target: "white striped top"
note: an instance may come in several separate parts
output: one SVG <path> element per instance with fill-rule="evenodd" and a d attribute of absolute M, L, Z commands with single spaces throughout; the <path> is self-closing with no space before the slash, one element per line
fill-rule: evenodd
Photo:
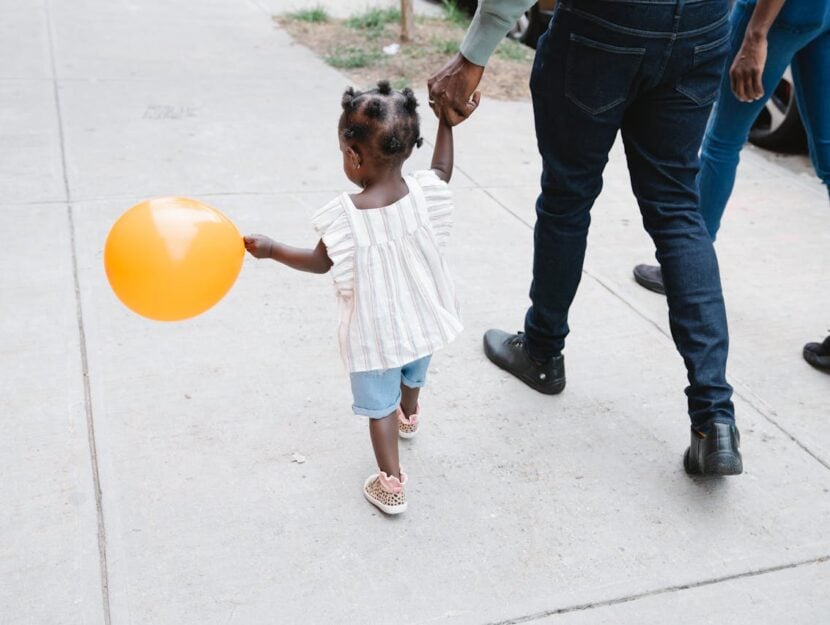
<path fill-rule="evenodd" d="M 328 255 L 333 262 L 332 273 L 340 311 L 339 343 L 343 359 L 350 372 L 396 368 L 430 354 L 454 341 L 462 329 L 454 285 L 442 252 L 448 240 L 452 224 L 452 196 L 448 185 L 431 170 L 418 172 L 404 178 L 410 193 L 392 205 L 370 209 L 357 209 L 346 192 L 330 202 L 315 214 L 311 222 L 326 246 Z"/>

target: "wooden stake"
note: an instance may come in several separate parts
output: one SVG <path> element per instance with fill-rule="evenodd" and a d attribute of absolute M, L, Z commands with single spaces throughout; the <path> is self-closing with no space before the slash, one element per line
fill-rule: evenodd
<path fill-rule="evenodd" d="M 404 43 L 409 43 L 413 41 L 414 35 L 414 19 L 413 0 L 401 0 L 401 41 Z"/>

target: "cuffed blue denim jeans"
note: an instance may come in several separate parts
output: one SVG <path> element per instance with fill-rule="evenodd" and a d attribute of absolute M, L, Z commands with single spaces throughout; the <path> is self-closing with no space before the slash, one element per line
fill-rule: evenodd
<path fill-rule="evenodd" d="M 700 208 L 711 238 L 715 239 L 727 203 L 733 189 L 740 152 L 747 139 L 752 125 L 779 83 L 787 67 L 791 67 L 798 106 L 807 135 L 811 158 L 817 175 L 830 191 L 830 0 L 787 0 L 768 34 L 767 60 L 762 78 L 764 97 L 756 102 L 742 103 L 734 96 L 728 71 L 724 73 L 717 102 L 703 142 L 699 179 Z M 745 32 L 755 6 L 754 0 L 738 0 L 731 16 L 732 31 L 729 62 L 733 60 L 741 46 Z"/>
<path fill-rule="evenodd" d="M 688 370 L 688 408 L 693 426 L 701 427 L 711 419 L 733 423 L 732 389 L 724 376 L 728 350 L 728 330 L 716 256 L 699 210 L 696 180 L 701 142 L 729 51 L 729 0 L 561 0 L 547 32 L 540 38 L 531 78 L 537 138 L 543 166 L 534 237 L 534 260 L 531 302 L 525 322 L 529 353 L 541 361 L 561 352 L 568 332 L 568 311 L 580 281 L 592 206 L 602 187 L 602 174 L 616 136 L 621 131 L 632 185 L 645 227 L 655 244 L 666 288 L 671 334 Z"/>

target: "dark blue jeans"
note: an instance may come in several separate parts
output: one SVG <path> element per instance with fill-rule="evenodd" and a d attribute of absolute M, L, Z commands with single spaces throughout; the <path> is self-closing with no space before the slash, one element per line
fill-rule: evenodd
<path fill-rule="evenodd" d="M 724 377 L 728 350 L 728 330 L 716 256 L 698 207 L 696 176 L 699 168 L 698 151 L 729 51 L 729 0 L 561 0 L 548 32 L 540 39 L 531 79 L 538 146 L 544 162 L 537 208 L 531 305 L 525 323 L 529 351 L 536 359 L 546 359 L 561 352 L 568 331 L 567 314 L 580 280 L 592 206 L 602 187 L 602 173 L 618 131 L 622 133 L 633 191 L 639 203 L 644 226 L 653 239 L 664 278 L 672 336 L 687 368 L 689 385 L 686 390 L 692 426 L 701 427 L 710 419 L 733 423 L 732 389 Z"/>

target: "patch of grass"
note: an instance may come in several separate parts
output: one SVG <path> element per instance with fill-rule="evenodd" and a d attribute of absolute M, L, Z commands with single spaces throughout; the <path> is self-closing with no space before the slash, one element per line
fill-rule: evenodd
<path fill-rule="evenodd" d="M 393 79 L 391 83 L 392 88 L 400 91 L 406 87 L 410 86 L 411 82 L 408 78 L 404 76 L 400 76 Z"/>
<path fill-rule="evenodd" d="M 453 55 L 459 51 L 460 41 L 453 39 L 442 39 L 434 36 L 431 41 L 432 47 L 434 51 L 440 53 L 440 54 Z"/>
<path fill-rule="evenodd" d="M 287 17 L 292 20 L 310 23 L 325 23 L 329 21 L 329 16 L 324 8 L 319 6 L 314 8 L 299 11 L 291 13 L 289 13 Z"/>
<path fill-rule="evenodd" d="M 345 47 L 337 47 L 325 58 L 326 62 L 333 67 L 340 69 L 352 69 L 363 68 L 371 65 L 383 58 L 382 54 L 378 52 L 351 46 Z"/>
<path fill-rule="evenodd" d="M 532 50 L 526 46 L 518 42 L 506 38 L 497 48 L 495 54 L 501 58 L 511 61 L 524 61 L 532 59 Z"/>
<path fill-rule="evenodd" d="M 401 48 L 401 52 L 399 56 L 401 59 L 405 59 L 411 62 L 418 62 L 422 59 L 428 58 L 435 53 L 433 48 L 428 45 L 417 45 L 413 46 L 404 46 Z"/>
<path fill-rule="evenodd" d="M 352 28 L 360 30 L 377 30 L 382 29 L 385 25 L 401 21 L 401 11 L 397 9 L 384 9 L 374 8 L 368 10 L 362 14 L 350 17 L 345 21 L 346 25 Z"/>
<path fill-rule="evenodd" d="M 285 14 L 275 19 L 279 27 L 284 29 L 298 41 L 315 51 L 330 65 L 343 72 L 353 84 L 374 86 L 378 78 L 385 77 L 397 90 L 409 85 L 423 86 L 431 75 L 458 51 L 459 43 L 463 38 L 468 17 L 460 11 L 438 18 L 417 15 L 414 42 L 401 45 L 398 55 L 383 54 L 383 47 L 400 39 L 399 10 L 358 10 L 350 19 L 339 19 L 329 15 L 326 21 L 317 23 L 306 21 L 320 19 L 319 15 L 303 12 L 300 19 Z M 518 44 L 507 42 L 493 56 L 484 77 L 482 92 L 490 99 L 529 99 L 528 82 L 533 50 L 525 50 Z M 453 0 L 455 8 L 462 0 Z"/>
<path fill-rule="evenodd" d="M 442 0 L 442 2 L 448 21 L 456 25 L 466 28 L 471 19 L 467 12 L 460 8 L 455 0 Z"/>

